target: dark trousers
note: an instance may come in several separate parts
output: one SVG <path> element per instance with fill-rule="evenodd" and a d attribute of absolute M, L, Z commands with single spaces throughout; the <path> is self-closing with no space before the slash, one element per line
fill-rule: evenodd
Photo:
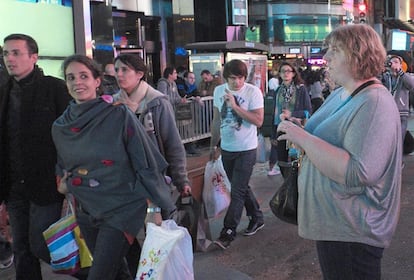
<path fill-rule="evenodd" d="M 126 259 L 128 266 L 129 271 L 132 276 L 135 277 L 138 269 L 140 256 L 142 249 L 137 239 L 135 238 L 133 243 L 130 247 L 126 256 Z"/>
<path fill-rule="evenodd" d="M 99 280 L 103 279 L 110 280 L 114 279 L 119 280 L 129 280 L 133 279 L 129 271 L 125 258 L 130 246 L 123 232 L 109 225 L 103 220 L 94 218 L 78 208 L 76 212 L 77 221 L 85 241 L 93 256 L 93 264 L 88 273 L 88 280 Z"/>
<path fill-rule="evenodd" d="M 222 149 L 222 156 L 223 166 L 230 181 L 231 185 L 231 202 L 224 219 L 224 228 L 231 229 L 235 232 L 240 221 L 244 206 L 245 207 L 247 216 L 258 221 L 263 221 L 263 214 L 257 201 L 249 185 L 250 179 L 256 159 L 256 149 L 252 150 L 239 152 L 229 152 Z"/>
<path fill-rule="evenodd" d="M 39 259 L 41 259 L 47 263 L 50 263 L 50 255 L 42 233 L 53 223 L 60 219 L 61 215 L 62 203 L 55 203 L 44 206 L 37 205 L 31 202 L 21 194 L 17 193 L 12 190 L 7 204 L 7 208 L 9 215 L 9 220 L 11 227 L 13 242 L 12 244 L 14 256 L 14 264 L 16 272 L 16 280 L 25 280 L 29 278 L 32 280 L 42 280 L 41 269 Z"/>
<path fill-rule="evenodd" d="M 349 242 L 316 241 L 316 244 L 319 261 L 323 275 L 323 280 L 381 280 L 381 260 L 383 253 L 383 248 L 374 247 L 366 244 Z"/>
<path fill-rule="evenodd" d="M 289 160 L 288 149 L 286 149 L 286 142 L 285 140 L 281 141 L 277 141 L 277 139 L 279 135 L 277 131 L 277 125 L 273 125 L 272 129 L 271 140 L 272 146 L 271 144 L 271 149 L 269 159 L 269 166 L 274 166 L 277 162 L 282 175 L 285 180 L 288 176 L 290 171 L 289 163 L 288 165 Z"/>
<path fill-rule="evenodd" d="M 270 138 L 271 146 L 269 158 L 269 167 L 273 167 L 277 162 L 278 161 L 277 146 L 277 125 L 273 125 L 272 128 L 272 132 Z"/>

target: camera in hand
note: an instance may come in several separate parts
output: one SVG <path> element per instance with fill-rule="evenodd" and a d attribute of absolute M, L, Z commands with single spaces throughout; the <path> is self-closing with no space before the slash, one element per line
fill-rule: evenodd
<path fill-rule="evenodd" d="M 386 68 L 390 68 L 392 64 L 390 60 L 388 58 L 387 60 L 384 64 L 385 69 Z"/>

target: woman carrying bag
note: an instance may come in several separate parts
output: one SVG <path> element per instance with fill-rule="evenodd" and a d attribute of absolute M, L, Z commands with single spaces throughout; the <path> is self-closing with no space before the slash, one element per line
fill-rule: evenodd
<path fill-rule="evenodd" d="M 147 213 L 147 198 L 172 213 L 176 208 L 171 201 L 163 173 L 168 165 L 147 136 L 143 127 L 132 112 L 124 105 L 112 103 L 112 97 L 106 95 L 99 97 L 97 93 L 101 83 L 101 74 L 95 62 L 83 55 L 72 55 L 63 62 L 63 70 L 69 92 L 73 99 L 67 109 L 53 124 L 52 135 L 58 154 L 57 174 L 59 178 L 59 190 L 63 193 L 67 191 L 76 198 L 76 219 L 93 257 L 93 263 L 88 275 L 88 280 L 115 279 L 132 279 L 125 260 L 130 245 L 144 224 L 144 220 Z"/>

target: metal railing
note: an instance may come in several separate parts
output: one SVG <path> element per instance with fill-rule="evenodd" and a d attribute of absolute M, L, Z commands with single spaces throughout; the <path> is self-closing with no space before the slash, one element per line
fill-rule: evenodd
<path fill-rule="evenodd" d="M 191 112 L 191 118 L 185 119 L 176 120 L 176 124 L 180 134 L 183 144 L 191 142 L 202 139 L 209 138 L 211 134 L 210 126 L 213 118 L 213 97 L 210 96 L 206 97 L 202 97 L 200 102 L 193 100 L 189 100 L 189 108 Z"/>

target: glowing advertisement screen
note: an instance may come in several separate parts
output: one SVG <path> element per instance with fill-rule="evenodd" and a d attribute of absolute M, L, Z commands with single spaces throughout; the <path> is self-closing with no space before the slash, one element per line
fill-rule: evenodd
<path fill-rule="evenodd" d="M 62 77 L 61 69 L 61 65 L 65 57 L 74 53 L 75 49 L 72 5 L 72 1 L 56 0 L 40 0 L 36 1 L 20 0 L 0 0 L 0 17 L 3 24 L 0 30 L 0 45 L 3 45 L 3 39 L 8 35 L 12 33 L 23 33 L 31 36 L 37 41 L 39 48 L 39 58 L 38 65 L 44 70 L 45 74 Z"/>

